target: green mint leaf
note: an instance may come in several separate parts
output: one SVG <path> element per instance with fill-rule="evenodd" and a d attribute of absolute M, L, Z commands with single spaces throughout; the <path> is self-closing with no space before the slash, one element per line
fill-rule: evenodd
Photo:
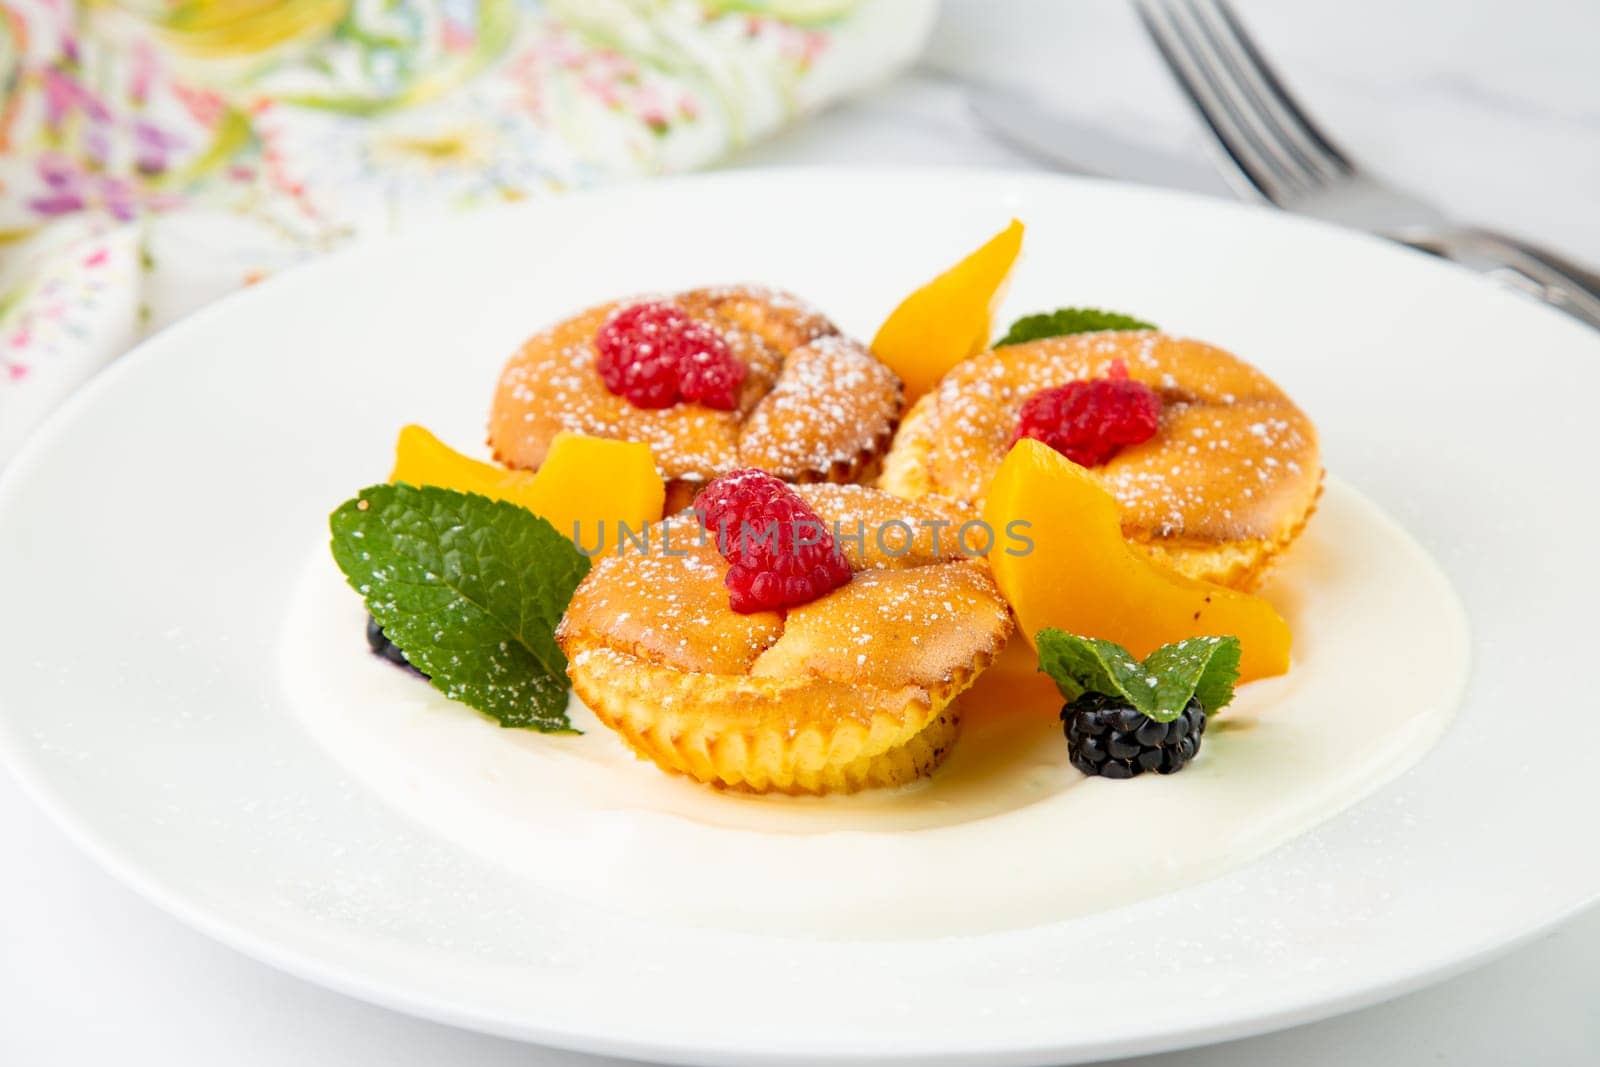
<path fill-rule="evenodd" d="M 1140 663 L 1123 647 L 1113 642 L 1077 636 L 1057 629 L 1045 629 L 1035 636 L 1041 670 L 1050 675 L 1064 699 L 1070 702 L 1089 691 L 1119 698 L 1157 722 L 1175 721 L 1192 697 L 1197 699 L 1208 715 L 1227 705 L 1233 698 L 1241 651 L 1237 637 L 1194 637 L 1158 648 Z"/>
<path fill-rule="evenodd" d="M 1055 629 L 1045 629 L 1036 635 L 1041 670 L 1051 675 L 1064 699 L 1070 702 L 1088 691 L 1124 698 L 1134 707 L 1147 714 L 1156 706 L 1157 682 L 1125 648 L 1113 642 L 1079 636 Z"/>
<path fill-rule="evenodd" d="M 1006 335 L 993 346 L 999 347 L 1052 337 L 1109 330 L 1154 330 L 1158 328 L 1152 324 L 1126 315 L 1097 309 L 1069 307 L 1046 313 L 1024 316 L 1013 323 Z"/>
<path fill-rule="evenodd" d="M 386 634 L 442 693 L 498 720 L 502 726 L 568 732 L 566 662 L 553 633 L 590 561 L 547 521 L 516 505 L 447 489 L 394 484 L 369 487 L 331 513 L 333 557 Z"/>
<path fill-rule="evenodd" d="M 1158 679 L 1155 712 L 1145 712 L 1160 722 L 1176 719 L 1193 696 L 1209 715 L 1231 702 L 1238 677 L 1241 648 L 1238 638 L 1207 636 L 1186 639 L 1157 649 L 1142 662 L 1145 670 Z"/>

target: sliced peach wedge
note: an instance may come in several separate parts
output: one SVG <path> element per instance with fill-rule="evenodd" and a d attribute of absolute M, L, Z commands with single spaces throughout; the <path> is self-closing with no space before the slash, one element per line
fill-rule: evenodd
<path fill-rule="evenodd" d="M 985 501 L 984 520 L 998 533 L 989 556 L 996 583 L 1011 605 L 1021 631 L 1030 639 L 1047 626 L 1116 642 L 1141 659 L 1162 645 L 1188 637 L 1210 635 L 1238 637 L 1242 647 L 1241 682 L 1281 674 L 1289 669 L 1291 636 L 1286 622 L 1266 599 L 1181 575 L 1154 562 L 1127 543 L 1122 534 L 1119 504 L 1084 469 L 1040 442 L 1024 439 L 1011 449 L 996 474 Z"/>
<path fill-rule="evenodd" d="M 420 425 L 407 425 L 400 433 L 391 481 L 470 492 L 522 506 L 548 520 L 559 532 L 575 538 L 586 549 L 620 543 L 619 523 L 636 532 L 662 516 L 666 491 L 648 445 L 562 432 L 555 435 L 539 471 L 510 470 L 460 454 Z"/>
<path fill-rule="evenodd" d="M 478 494 L 532 508 L 529 495 L 536 474 L 531 471 L 506 469 L 493 464 L 473 459 L 452 449 L 426 428 L 413 424 L 402 427 L 397 441 L 395 464 L 388 481 L 420 486 L 433 486 Z"/>
<path fill-rule="evenodd" d="M 1023 223 L 1014 220 L 1004 229 L 964 259 L 906 297 L 884 321 L 872 343 L 872 352 L 902 379 L 908 404 L 926 392 L 958 362 L 989 349 L 993 315 L 1003 294 L 1003 288 L 1021 248 L 1024 230 Z"/>

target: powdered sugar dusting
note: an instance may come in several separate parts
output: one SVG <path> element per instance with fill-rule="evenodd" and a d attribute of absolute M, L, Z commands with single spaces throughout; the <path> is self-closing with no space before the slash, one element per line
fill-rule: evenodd
<path fill-rule="evenodd" d="M 1073 380 L 1107 376 L 1114 360 L 1126 360 L 1130 376 L 1154 388 L 1162 400 L 1161 427 L 1153 440 L 1127 448 L 1093 471 L 1120 502 L 1128 532 L 1150 538 L 1177 538 L 1214 541 L 1279 535 L 1286 519 L 1298 519 L 1314 501 L 1321 472 L 1316 435 L 1309 420 L 1268 377 L 1229 354 L 1204 343 L 1148 332 L 1107 332 L 1048 339 L 999 349 L 963 363 L 909 416 L 901 434 L 922 444 L 925 488 L 976 507 L 1010 443 L 1022 404 L 1037 391 Z M 896 455 L 890 465 L 909 462 L 906 455 Z"/>
<path fill-rule="evenodd" d="M 666 519 L 648 551 L 601 557 L 575 595 L 561 627 L 562 641 L 575 655 L 597 644 L 689 672 L 737 675 L 755 673 L 852 679 L 888 686 L 939 684 L 983 654 L 995 653 L 1009 628 L 1009 615 L 982 562 L 961 557 L 949 532 L 943 550 L 934 552 L 926 525 L 908 552 L 885 552 L 875 544 L 874 530 L 888 520 L 905 521 L 913 530 L 930 522 L 948 526 L 956 516 L 936 502 L 916 505 L 862 486 L 806 485 L 795 488 L 831 530 L 865 528 L 863 541 L 842 540 L 840 546 L 856 575 L 848 585 L 789 612 L 734 613 L 722 581 L 729 567 L 691 512 Z"/>
<path fill-rule="evenodd" d="M 898 416 L 901 383 L 860 344 L 841 335 L 823 336 L 790 354 L 777 385 L 758 404 L 741 432 L 739 448 L 741 462 L 795 480 L 810 472 L 826 472 L 836 464 L 848 464 L 872 450 Z"/>
<path fill-rule="evenodd" d="M 859 345 L 839 337 L 836 327 L 803 301 L 788 294 L 753 286 L 725 286 L 639 299 L 668 302 L 715 331 L 748 370 L 736 410 L 723 412 L 689 402 L 658 410 L 641 410 L 607 390 L 596 369 L 595 333 L 613 312 L 638 301 L 625 301 L 590 309 L 530 339 L 505 367 L 491 414 L 490 443 L 498 457 L 512 466 L 534 468 L 542 462 L 550 439 L 561 430 L 649 443 L 665 478 L 702 482 L 742 465 L 756 465 L 787 479 L 825 478 L 834 464 L 869 452 L 891 431 L 898 408 L 898 381 Z M 811 408 L 820 415 L 794 415 Z"/>

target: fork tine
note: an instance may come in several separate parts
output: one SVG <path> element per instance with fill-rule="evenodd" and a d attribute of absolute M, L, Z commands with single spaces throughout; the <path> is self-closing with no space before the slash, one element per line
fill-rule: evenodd
<path fill-rule="evenodd" d="M 1353 174 L 1356 169 L 1353 163 L 1322 131 L 1300 105 L 1251 37 L 1226 0 L 1209 0 L 1209 6 L 1235 42 L 1248 65 L 1284 114 L 1308 142 L 1318 150 L 1343 174 Z"/>
<path fill-rule="evenodd" d="M 1302 133 L 1295 120 L 1278 105 L 1272 92 L 1221 18 L 1219 12 L 1220 0 L 1180 0 L 1188 14 L 1197 49 L 1203 53 L 1222 91 L 1247 119 L 1285 167 L 1298 191 L 1308 192 L 1327 182 L 1338 180 L 1344 172 Z"/>
<path fill-rule="evenodd" d="M 1218 77 L 1213 61 L 1202 50 L 1172 4 L 1154 0 L 1137 0 L 1136 12 L 1178 84 L 1212 132 L 1218 144 L 1249 183 L 1269 201 L 1278 202 L 1293 191 L 1296 175 L 1279 153 L 1274 152 L 1251 125 Z"/>

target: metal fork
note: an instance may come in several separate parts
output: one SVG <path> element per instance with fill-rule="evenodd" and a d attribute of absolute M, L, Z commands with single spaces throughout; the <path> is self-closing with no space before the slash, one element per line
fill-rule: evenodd
<path fill-rule="evenodd" d="M 1526 291 L 1600 329 L 1600 277 L 1560 255 L 1505 234 L 1455 222 L 1430 203 L 1372 177 L 1330 139 L 1301 108 L 1224 0 L 1136 0 L 1138 15 L 1178 83 L 1214 135 L 1226 171 L 1241 188 L 1281 208 L 1384 235 L 1485 272 Z"/>

